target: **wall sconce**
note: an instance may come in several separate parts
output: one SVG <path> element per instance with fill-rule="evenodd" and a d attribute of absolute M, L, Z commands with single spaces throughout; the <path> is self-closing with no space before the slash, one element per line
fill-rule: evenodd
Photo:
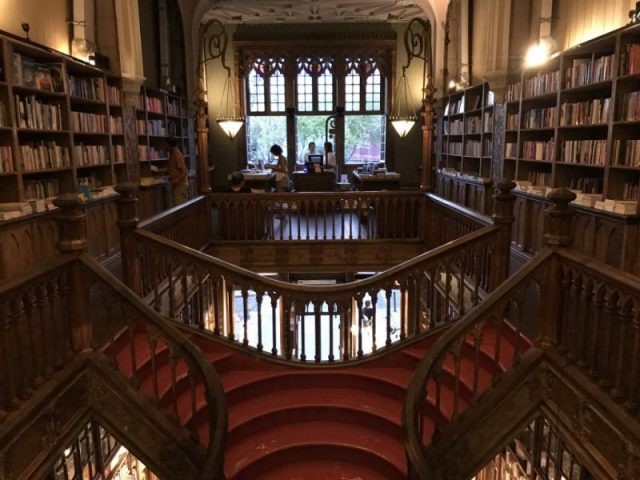
<path fill-rule="evenodd" d="M 538 42 L 530 46 L 525 57 L 525 68 L 528 68 L 540 66 L 547 62 L 550 56 L 553 46 L 553 42 L 548 38 L 541 38 Z"/>
<path fill-rule="evenodd" d="M 219 21 L 214 19 L 210 21 L 205 25 L 201 27 L 201 35 L 200 39 L 201 43 L 201 59 L 198 66 L 199 84 L 199 98 L 205 96 L 204 76 L 204 67 L 208 61 L 220 58 L 222 66 L 227 72 L 227 75 L 221 96 L 220 107 L 217 114 L 216 121 L 229 138 L 233 139 L 244 123 L 244 118 L 237 110 L 235 90 L 230 67 L 226 65 L 225 57 L 228 39 L 226 31 L 223 24 Z"/>
<path fill-rule="evenodd" d="M 416 18 L 409 22 L 404 37 L 405 49 L 407 56 L 407 64 L 402 67 L 402 76 L 397 85 L 394 97 L 395 107 L 389 117 L 391 124 L 401 138 L 405 138 L 417 121 L 417 116 L 408 82 L 406 76 L 406 71 L 415 57 L 423 61 L 422 96 L 423 104 L 432 91 L 431 83 L 432 73 L 431 31 L 429 23 L 422 19 Z"/>

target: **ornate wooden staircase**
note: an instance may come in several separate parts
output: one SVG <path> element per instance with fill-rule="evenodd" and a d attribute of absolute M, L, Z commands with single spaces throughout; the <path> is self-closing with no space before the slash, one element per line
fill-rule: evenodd
<path fill-rule="evenodd" d="M 401 411 L 413 370 L 444 330 L 440 329 L 415 340 L 410 344 L 371 359 L 348 365 L 318 368 L 292 365 L 259 357 L 206 335 L 192 335 L 191 339 L 213 365 L 221 377 L 226 399 L 229 426 L 225 454 L 225 472 L 228 479 L 264 479 L 325 478 L 337 469 L 349 478 L 378 479 L 406 479 L 408 470 L 402 439 Z M 461 382 L 456 383 L 453 363 L 446 365 L 443 372 L 445 379 L 437 401 L 435 392 L 430 392 L 423 409 L 424 440 L 429 439 L 437 426 L 465 410 L 489 387 L 498 370 L 509 368 L 517 355 L 529 349 L 530 343 L 521 337 L 517 348 L 517 334 L 512 330 L 501 332 L 499 342 L 495 330 L 487 326 L 479 353 L 469 342 L 462 345 Z M 151 395 L 156 388 L 159 393 L 159 403 L 170 414 L 176 414 L 186 426 L 194 421 L 205 445 L 208 431 L 203 389 L 196 388 L 195 400 L 190 397 L 190 381 L 184 365 L 177 367 L 170 362 L 167 348 L 157 346 L 152 355 L 145 333 L 131 336 L 126 332 L 104 349 L 105 354 L 121 365 L 130 365 L 133 351 L 137 365 L 135 382 L 141 390 Z M 129 367 L 122 372 L 134 375 Z"/>

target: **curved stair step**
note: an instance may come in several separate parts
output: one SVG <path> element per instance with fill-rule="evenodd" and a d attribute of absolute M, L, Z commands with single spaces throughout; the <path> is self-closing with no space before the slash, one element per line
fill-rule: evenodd
<path fill-rule="evenodd" d="M 336 422 L 305 422 L 303 423 L 290 423 L 266 430 L 241 441 L 227 449 L 225 456 L 225 471 L 229 479 L 252 478 L 247 474 L 251 470 L 259 471 L 267 468 L 259 466 L 264 462 L 268 464 L 270 455 L 286 453 L 287 462 L 306 460 L 293 455 L 307 449 L 299 447 L 334 449 L 338 450 L 346 448 L 377 457 L 402 474 L 406 474 L 406 461 L 403 445 L 395 439 L 363 426 Z"/>

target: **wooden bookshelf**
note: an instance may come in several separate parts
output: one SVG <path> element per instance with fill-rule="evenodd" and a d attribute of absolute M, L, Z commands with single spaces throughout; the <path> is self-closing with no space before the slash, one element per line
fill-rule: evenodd
<path fill-rule="evenodd" d="M 534 195 L 544 195 L 552 188 L 564 186 L 572 189 L 579 195 L 577 201 L 580 205 L 623 214 L 638 214 L 635 204 L 626 202 L 639 200 L 640 189 L 640 55 L 640 27 L 633 26 L 623 28 L 558 54 L 542 67 L 523 71 L 521 78 L 509 85 L 505 132 L 504 171 L 506 175 L 516 180 L 521 188 Z"/>
<path fill-rule="evenodd" d="M 489 212 L 491 199 L 489 189 L 492 176 L 492 156 L 494 136 L 494 114 L 493 95 L 488 84 L 483 83 L 452 94 L 444 99 L 443 113 L 438 122 L 438 141 L 436 147 L 438 162 L 438 168 L 436 174 L 436 189 L 442 196 L 484 213 Z"/>

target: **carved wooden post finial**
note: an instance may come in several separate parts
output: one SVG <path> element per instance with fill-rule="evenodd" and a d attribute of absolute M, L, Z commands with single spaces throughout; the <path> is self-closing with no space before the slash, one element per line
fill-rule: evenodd
<path fill-rule="evenodd" d="M 63 253 L 81 253 L 85 250 L 87 245 L 85 221 L 85 214 L 83 206 L 83 202 L 79 195 L 74 193 L 64 193 L 54 199 L 53 204 L 59 208 L 60 212 L 56 218 L 58 223 L 59 235 L 58 249 Z"/>
<path fill-rule="evenodd" d="M 568 205 L 577 197 L 574 193 L 565 187 L 555 189 L 546 196 L 548 200 L 552 201 L 554 205 L 550 208 L 546 210 L 545 229 L 544 237 L 546 246 L 554 247 L 568 247 L 573 243 L 572 228 L 572 219 L 576 211 Z"/>
<path fill-rule="evenodd" d="M 136 242 L 134 233 L 139 221 L 137 214 L 137 199 L 138 186 L 133 183 L 123 183 L 114 188 L 121 195 L 116 201 L 118 209 L 118 219 L 117 223 L 120 231 L 120 238 L 121 258 L 124 283 L 130 288 L 138 294 L 142 294 L 141 277 L 141 271 L 136 246 Z"/>
<path fill-rule="evenodd" d="M 492 215 L 493 222 L 499 229 L 499 235 L 492 260 L 491 284 L 493 289 L 509 277 L 509 266 L 511 242 L 511 233 L 514 216 L 513 212 L 514 208 L 515 198 L 513 191 L 516 185 L 513 180 L 507 179 L 502 179 L 495 184 L 494 203 L 494 211 Z"/>

